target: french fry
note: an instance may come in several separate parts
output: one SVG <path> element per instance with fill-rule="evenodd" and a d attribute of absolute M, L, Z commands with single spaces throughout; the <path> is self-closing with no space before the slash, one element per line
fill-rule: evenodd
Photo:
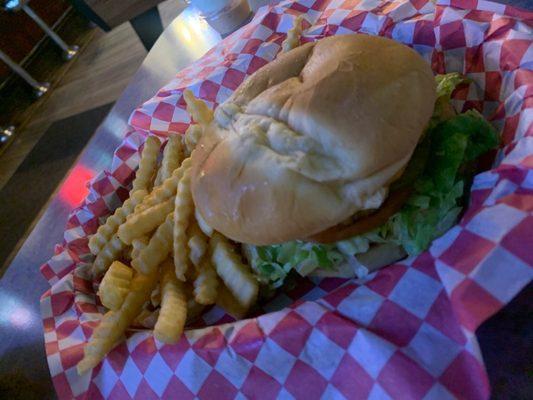
<path fill-rule="evenodd" d="M 191 165 L 191 161 L 190 157 L 183 161 L 180 167 L 173 171 L 171 177 L 165 180 L 161 185 L 157 187 L 148 195 L 144 198 L 142 202 L 135 207 L 135 213 L 140 212 L 150 207 L 161 203 L 174 196 L 175 196 L 178 184 L 184 173 Z"/>
<path fill-rule="evenodd" d="M 131 244 L 133 240 L 151 232 L 164 222 L 166 217 L 174 208 L 174 198 L 170 198 L 163 202 L 137 213 L 131 215 L 118 229 L 118 236 L 125 244 Z"/>
<path fill-rule="evenodd" d="M 153 307 L 157 307 L 160 306 L 161 302 L 161 288 L 159 284 L 152 292 L 150 296 L 150 301 Z"/>
<path fill-rule="evenodd" d="M 243 307 L 248 308 L 255 302 L 258 292 L 258 282 L 253 275 L 249 266 L 243 264 L 240 257 L 236 252 L 234 247 L 227 238 L 215 231 L 209 242 L 212 261 L 218 274 L 228 288 L 241 304 Z"/>
<path fill-rule="evenodd" d="M 173 171 L 178 168 L 183 159 L 184 153 L 183 145 L 181 139 L 180 135 L 174 135 L 169 138 L 164 150 L 161 165 L 154 182 L 154 187 L 158 186 L 171 176 Z"/>
<path fill-rule="evenodd" d="M 135 239 L 132 242 L 132 247 L 131 258 L 132 260 L 136 258 L 138 258 L 140 251 L 149 243 L 149 239 L 147 236 L 143 236 Z"/>
<path fill-rule="evenodd" d="M 100 285 L 98 293 L 102 304 L 107 308 L 111 310 L 118 310 L 122 304 L 129 290 L 133 276 L 133 272 L 131 268 L 124 264 L 118 261 L 114 261 L 107 271 Z"/>
<path fill-rule="evenodd" d="M 167 217 L 164 223 L 159 226 L 151 238 L 148 244 L 139 252 L 138 256 L 132 260 L 132 267 L 136 270 L 144 274 L 149 274 L 154 270 L 166 259 L 172 248 L 173 217 L 173 213 L 170 213 Z"/>
<path fill-rule="evenodd" d="M 208 249 L 208 242 L 207 238 L 201 230 L 198 225 L 194 220 L 189 226 L 188 233 L 189 239 L 187 243 L 189 251 L 189 258 L 193 265 L 198 269 L 202 260 L 207 253 Z"/>
<path fill-rule="evenodd" d="M 111 238 L 116 232 L 118 228 L 126 219 L 128 215 L 132 213 L 135 207 L 142 202 L 143 198 L 147 195 L 147 190 L 139 190 L 134 192 L 131 192 L 130 197 L 124 202 L 122 206 L 116 209 L 113 215 L 109 216 L 104 224 L 99 227 L 97 231 L 89 240 L 89 248 L 92 254 L 97 255 L 111 239 Z"/>
<path fill-rule="evenodd" d="M 135 274 L 130 285 L 130 290 L 118 311 L 108 311 L 103 317 L 99 325 L 94 331 L 89 341 L 84 348 L 84 356 L 77 366 L 78 374 L 82 374 L 98 365 L 105 356 L 118 342 L 128 327 L 135 319 L 142 309 L 143 305 L 149 298 L 151 292 L 157 283 L 158 279 L 158 270 L 154 269 L 150 274 L 146 275 L 139 273 Z"/>
<path fill-rule="evenodd" d="M 197 277 L 194 281 L 194 297 L 197 302 L 205 305 L 214 304 L 216 301 L 218 293 L 219 282 L 217 274 L 213 267 L 210 259 L 206 257 L 202 261 L 198 269 L 199 269 Z"/>
<path fill-rule="evenodd" d="M 191 170 L 189 168 L 184 174 L 178 185 L 175 201 L 174 219 L 173 236 L 174 240 L 173 245 L 173 251 L 175 270 L 175 274 L 178 279 L 182 281 L 186 281 L 185 274 L 189 266 L 187 251 L 187 242 L 186 231 L 188 227 L 191 215 L 193 211 L 193 202 L 190 187 Z"/>
<path fill-rule="evenodd" d="M 198 225 L 202 231 L 206 236 L 211 237 L 214 231 L 207 223 L 201 215 L 199 211 L 195 207 L 195 218 Z"/>
<path fill-rule="evenodd" d="M 300 39 L 302 32 L 302 25 L 303 17 L 300 15 L 294 19 L 293 23 L 293 27 L 288 30 L 286 39 L 282 43 L 282 52 L 287 52 L 299 46 L 300 44 Z"/>
<path fill-rule="evenodd" d="M 154 327 L 159 315 L 159 309 L 155 310 L 151 310 L 146 308 L 146 302 L 145 305 L 142 309 L 138 316 L 136 317 L 132 323 L 132 326 L 144 328 L 153 330 Z"/>
<path fill-rule="evenodd" d="M 157 159 L 161 144 L 160 140 L 154 136 L 149 136 L 146 141 L 142 152 L 138 170 L 132 184 L 132 192 L 139 190 L 150 190 L 153 176 L 157 167 Z"/>
<path fill-rule="evenodd" d="M 148 308 L 159 306 L 159 301 L 156 305 L 154 302 L 154 293 L 157 292 L 159 293 L 159 285 L 156 285 L 151 294 L 150 293 L 150 298 L 143 306 L 141 313 L 137 316 L 135 320 L 132 324 L 136 326 L 141 326 L 152 330 L 154 326 L 159 314 L 159 310 L 152 311 Z M 145 236 L 133 240 L 132 245 L 132 258 L 137 258 L 141 250 L 144 249 L 149 242 L 149 238 Z"/>
<path fill-rule="evenodd" d="M 212 265 L 211 261 L 208 256 L 208 239 L 201 230 L 195 220 L 189 227 L 188 232 L 189 238 L 188 242 L 189 254 L 189 259 L 195 267 L 197 271 L 197 275 L 194 279 L 194 297 L 197 302 L 205 305 L 214 304 L 217 296 L 218 277 Z"/>
<path fill-rule="evenodd" d="M 236 319 L 241 319 L 245 317 L 248 312 L 248 307 L 243 306 L 226 286 L 222 284 L 218 290 L 218 296 L 216 302 L 216 304 Z"/>
<path fill-rule="evenodd" d="M 132 185 L 132 189 L 130 192 L 130 198 L 125 201 L 123 205 L 115 210 L 114 214 L 107 218 L 106 223 L 100 226 L 95 234 L 89 239 L 89 248 L 92 254 L 97 255 L 99 254 L 117 231 L 118 228 L 142 201 L 145 197 L 149 188 L 151 179 L 156 167 L 157 157 L 160 146 L 160 140 L 151 135 L 146 141 L 141 156 L 139 167 Z"/>
<path fill-rule="evenodd" d="M 195 97 L 193 93 L 189 90 L 184 90 L 183 94 L 187 107 L 187 111 L 197 123 L 203 126 L 207 126 L 213 119 L 214 115 L 213 110 L 210 109 L 205 102 Z"/>
<path fill-rule="evenodd" d="M 196 124 L 194 125 L 190 125 L 187 129 L 184 136 L 184 143 L 188 154 L 191 154 L 194 149 L 199 141 L 202 135 L 204 130 L 201 125 Z"/>
<path fill-rule="evenodd" d="M 116 234 L 111 239 L 98 254 L 93 264 L 92 268 L 93 276 L 99 276 L 106 272 L 110 265 L 121 256 L 126 246 L 118 237 Z"/>
<path fill-rule="evenodd" d="M 154 328 L 154 336 L 160 341 L 169 344 L 176 343 L 183 332 L 187 316 L 187 299 L 183 283 L 176 278 L 172 261 L 168 260 L 161 265 L 161 307 L 158 319 Z"/>

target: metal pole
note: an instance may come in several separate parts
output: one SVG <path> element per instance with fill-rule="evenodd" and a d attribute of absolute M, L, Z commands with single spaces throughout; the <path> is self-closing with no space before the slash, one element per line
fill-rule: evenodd
<path fill-rule="evenodd" d="M 26 13 L 29 17 L 33 19 L 45 32 L 63 51 L 63 56 L 66 60 L 70 60 L 78 53 L 79 47 L 75 45 L 69 46 L 38 16 L 28 5 L 23 3 L 21 7 Z"/>
<path fill-rule="evenodd" d="M 21 66 L 16 63 L 8 56 L 0 50 L 0 60 L 7 64 L 10 68 L 30 85 L 34 88 L 36 96 L 39 97 L 46 93 L 51 85 L 46 82 L 42 83 L 38 82 L 25 70 Z"/>

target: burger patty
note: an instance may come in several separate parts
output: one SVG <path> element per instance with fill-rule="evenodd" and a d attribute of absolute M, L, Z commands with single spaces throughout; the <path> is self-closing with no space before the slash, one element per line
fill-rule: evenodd
<path fill-rule="evenodd" d="M 392 192 L 387 198 L 380 208 L 369 214 L 360 218 L 356 219 L 350 224 L 341 223 L 309 237 L 304 240 L 308 241 L 323 243 L 332 243 L 350 238 L 370 231 L 384 224 L 388 219 L 402 208 L 412 192 L 412 187 L 402 187 Z"/>

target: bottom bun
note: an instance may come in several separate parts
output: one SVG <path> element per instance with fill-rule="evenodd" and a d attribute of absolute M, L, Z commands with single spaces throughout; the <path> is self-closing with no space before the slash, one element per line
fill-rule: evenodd
<path fill-rule="evenodd" d="M 310 276 L 344 278 L 362 278 L 371 273 L 400 260 L 406 257 L 407 255 L 403 248 L 399 245 L 388 243 L 386 244 L 380 244 L 372 246 L 366 253 L 358 254 L 339 266 L 336 270 L 327 270 L 318 268 L 311 273 Z"/>

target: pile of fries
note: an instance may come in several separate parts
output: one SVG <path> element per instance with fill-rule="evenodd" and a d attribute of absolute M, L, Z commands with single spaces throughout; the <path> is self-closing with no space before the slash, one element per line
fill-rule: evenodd
<path fill-rule="evenodd" d="M 201 313 L 204 306 L 217 304 L 236 318 L 242 318 L 257 299 L 258 283 L 249 266 L 244 263 L 236 245 L 219 233 L 212 230 L 195 211 L 190 189 L 191 169 L 191 154 L 206 125 L 213 119 L 212 110 L 186 90 L 184 95 L 189 113 L 197 124 L 191 125 L 184 136 L 173 135 L 166 144 L 161 161 L 158 167 L 161 141 L 153 135 L 146 140 L 129 198 L 113 213 L 90 239 L 89 248 L 96 257 L 92 269 L 95 280 L 102 277 L 98 293 L 102 304 L 108 309 L 84 349 L 84 356 L 77 366 L 78 373 L 82 374 L 98 365 L 109 351 L 119 343 L 129 326 L 153 327 L 156 340 L 169 344 L 178 342 L 187 322 Z"/>

